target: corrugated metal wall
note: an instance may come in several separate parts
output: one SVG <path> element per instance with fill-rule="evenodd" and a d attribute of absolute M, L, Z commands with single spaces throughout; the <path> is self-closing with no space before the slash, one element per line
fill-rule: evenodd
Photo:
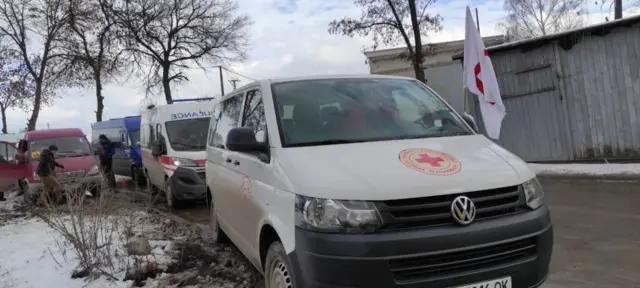
<path fill-rule="evenodd" d="M 558 161 L 611 158 L 640 158 L 640 24 L 632 27 L 620 27 L 603 36 L 581 36 L 571 48 L 563 49 L 557 40 L 523 52 L 522 48 L 490 53 L 508 115 L 504 120 L 499 143 L 527 161 Z M 476 100 L 473 115 L 481 122 Z"/>

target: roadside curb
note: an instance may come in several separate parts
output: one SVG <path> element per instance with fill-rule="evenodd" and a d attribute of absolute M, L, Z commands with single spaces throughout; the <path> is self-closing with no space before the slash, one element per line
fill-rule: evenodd
<path fill-rule="evenodd" d="M 545 179 L 553 179 L 576 180 L 580 180 L 611 181 L 640 181 L 640 174 L 596 174 L 598 175 L 590 174 L 568 174 L 550 173 L 540 172 L 542 173 L 537 173 L 537 177 Z"/>

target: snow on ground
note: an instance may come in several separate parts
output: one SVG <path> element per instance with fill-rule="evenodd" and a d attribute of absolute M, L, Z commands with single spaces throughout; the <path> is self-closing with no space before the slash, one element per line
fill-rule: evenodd
<path fill-rule="evenodd" d="M 133 216 L 134 227 L 126 230 L 130 236 L 126 242 L 143 238 L 149 241 L 144 248 L 135 248 L 149 251 L 143 256 L 130 255 L 128 245 L 121 241 L 116 241 L 108 247 L 113 262 L 119 262 L 107 272 L 116 277 L 115 281 L 104 276 L 94 276 L 72 279 L 72 273 L 77 272 L 80 263 L 74 249 L 62 238 L 60 233 L 39 218 L 32 216 L 31 211 L 24 206 L 18 196 L 9 195 L 6 202 L 0 202 L 0 288 L 38 288 L 42 287 L 61 288 L 123 288 L 136 287 L 155 288 L 192 287 L 196 288 L 221 287 L 247 288 L 255 286 L 260 277 L 248 261 L 232 246 L 219 245 L 209 242 L 209 236 L 199 230 L 177 222 L 156 212 L 135 211 L 127 215 L 127 219 Z M 138 281 L 124 280 L 131 269 L 126 269 L 125 265 L 131 265 L 136 258 L 147 268 L 149 262 L 158 273 Z M 106 245 L 99 245 L 102 249 L 107 250 Z"/>
<path fill-rule="evenodd" d="M 63 257 L 64 252 L 59 249 L 56 242 L 59 234 L 42 221 L 35 218 L 15 220 L 0 227 L 0 236 L 2 248 L 0 252 L 0 287 L 32 288 L 47 287 L 55 288 L 110 287 L 130 287 L 132 282 L 110 283 L 101 279 L 87 285 L 84 279 L 73 279 L 69 277 L 78 264 L 77 259 L 67 251 L 67 256 Z"/>
<path fill-rule="evenodd" d="M 528 163 L 529 167 L 537 174 L 546 175 L 573 175 L 596 176 L 609 176 L 613 175 L 620 176 L 640 176 L 640 164 L 564 164 L 544 164 Z"/>

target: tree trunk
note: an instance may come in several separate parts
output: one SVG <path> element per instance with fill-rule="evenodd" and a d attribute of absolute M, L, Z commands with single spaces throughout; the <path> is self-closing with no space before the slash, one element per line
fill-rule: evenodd
<path fill-rule="evenodd" d="M 27 131 L 34 131 L 36 128 L 37 121 L 38 119 L 41 106 L 42 88 L 43 83 L 42 79 L 36 79 L 36 86 L 35 93 L 33 110 L 27 124 Z"/>
<path fill-rule="evenodd" d="M 415 0 L 409 0 L 410 17 L 411 19 L 414 37 L 415 47 L 413 60 L 412 60 L 416 77 L 416 79 L 426 84 L 425 74 L 422 68 L 422 63 L 424 59 L 421 38 L 419 23 L 418 24 L 417 16 Z"/>
<path fill-rule="evenodd" d="M 2 129 L 2 133 L 4 134 L 8 134 L 8 130 L 6 114 L 6 107 L 0 103 L 0 107 L 1 119 L 3 124 Z"/>
<path fill-rule="evenodd" d="M 170 87 L 169 71 L 169 67 L 163 67 L 163 72 L 162 79 L 163 89 L 165 97 L 167 104 L 172 104 L 172 97 Z"/>
<path fill-rule="evenodd" d="M 96 111 L 96 122 L 101 122 L 102 120 L 103 112 L 104 108 L 104 104 L 103 102 L 104 98 L 101 93 L 102 91 L 101 74 L 101 70 L 96 70 L 98 71 L 94 71 L 94 76 L 96 91 L 97 108 Z"/>

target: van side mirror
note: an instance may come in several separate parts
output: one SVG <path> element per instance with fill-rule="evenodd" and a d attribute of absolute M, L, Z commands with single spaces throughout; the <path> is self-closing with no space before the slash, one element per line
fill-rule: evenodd
<path fill-rule="evenodd" d="M 479 130 L 479 129 L 475 120 L 474 117 L 466 113 L 463 113 L 462 117 L 467 124 L 472 127 L 472 128 L 476 133 L 480 133 Z"/>
<path fill-rule="evenodd" d="M 250 127 L 238 127 L 230 130 L 227 135 L 226 144 L 227 149 L 231 151 L 242 152 L 267 152 L 268 146 L 266 143 L 262 143 L 257 141 L 253 129 Z"/>
<path fill-rule="evenodd" d="M 154 141 L 153 141 L 151 145 L 152 155 L 155 157 L 161 156 L 162 155 L 164 151 L 163 150 L 162 144 L 160 141 L 156 140 Z"/>

